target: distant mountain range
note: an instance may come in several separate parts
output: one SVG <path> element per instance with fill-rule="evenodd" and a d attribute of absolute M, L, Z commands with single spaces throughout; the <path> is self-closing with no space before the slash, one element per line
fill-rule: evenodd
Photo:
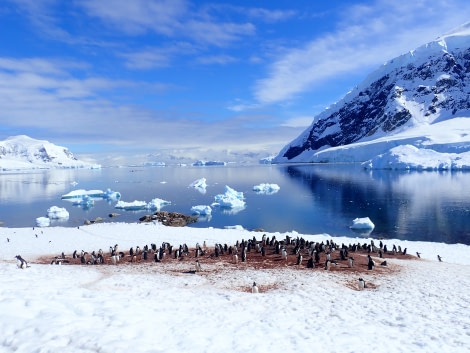
<path fill-rule="evenodd" d="M 272 163 L 313 162 L 363 162 L 365 167 L 397 169 L 409 168 L 440 169 L 465 169 L 470 167 L 470 157 L 467 153 L 470 149 L 470 22 L 457 29 L 408 53 L 391 60 L 371 74 L 340 101 L 334 104 L 316 117 L 310 127 L 294 140 L 284 147 L 274 159 Z"/>
<path fill-rule="evenodd" d="M 0 141 L 0 170 L 20 170 L 41 169 L 64 168 L 100 168 L 100 165 L 98 165 L 82 161 L 76 158 L 67 148 L 59 146 L 44 140 L 36 140 L 24 135 L 10 137 L 3 141 Z"/>

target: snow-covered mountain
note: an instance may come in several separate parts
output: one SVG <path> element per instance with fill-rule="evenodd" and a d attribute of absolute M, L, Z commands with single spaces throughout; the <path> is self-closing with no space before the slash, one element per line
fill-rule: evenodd
<path fill-rule="evenodd" d="M 371 74 L 340 101 L 334 104 L 316 117 L 311 125 L 298 137 L 283 148 L 273 162 L 277 163 L 304 162 L 363 162 L 367 168 L 398 168 L 451 169 L 470 168 L 470 22 L 457 29 L 408 53 L 391 60 Z"/>
<path fill-rule="evenodd" d="M 67 148 L 59 146 L 44 140 L 36 140 L 24 135 L 18 136 L 10 137 L 3 141 L 0 141 L 0 171 L 11 170 L 45 169 L 60 168 L 99 168 L 101 166 L 78 160 Z"/>

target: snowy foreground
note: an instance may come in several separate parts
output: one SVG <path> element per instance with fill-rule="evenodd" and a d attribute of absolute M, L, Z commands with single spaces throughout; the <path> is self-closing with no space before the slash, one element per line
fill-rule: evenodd
<path fill-rule="evenodd" d="M 158 224 L 137 224 L 110 223 L 70 228 L 0 228 L 0 333 L 0 352 L 127 352 L 372 352 L 470 352 L 470 312 L 468 298 L 470 283 L 470 259 L 468 246 L 393 240 L 383 241 L 390 249 L 393 244 L 408 249 L 409 254 L 421 253 L 421 259 L 411 260 L 389 259 L 389 266 L 398 270 L 392 274 L 381 275 L 376 271 L 367 271 L 361 276 L 374 287 L 359 291 L 356 286 L 358 275 L 321 269 L 307 270 L 292 266 L 261 270 L 248 269 L 240 271 L 221 263 L 219 271 L 207 271 L 202 258 L 203 272 L 194 273 L 194 262 L 180 261 L 173 269 L 160 263 L 117 265 L 42 265 L 38 263 L 39 256 L 54 256 L 63 252 L 105 250 L 118 242 L 120 249 L 167 242 L 177 245 L 184 243 L 193 248 L 197 242 L 234 244 L 235 240 L 261 238 L 262 234 L 234 229 L 169 228 Z M 339 244 L 371 242 L 369 238 L 333 238 Z M 30 268 L 18 269 L 14 256 L 19 254 L 29 261 Z M 302 235 L 306 240 L 326 241 L 332 237 L 324 235 Z M 253 280 L 259 285 L 260 294 L 252 294 L 250 290 Z M 286 234 L 267 233 L 283 240 Z M 437 254 L 443 257 L 443 262 L 437 262 Z M 293 237 L 301 236 L 294 232 L 287 234 Z"/>

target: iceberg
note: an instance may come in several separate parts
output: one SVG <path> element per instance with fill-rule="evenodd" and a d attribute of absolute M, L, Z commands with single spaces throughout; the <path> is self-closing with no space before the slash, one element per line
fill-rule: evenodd
<path fill-rule="evenodd" d="M 265 194 L 270 195 L 278 192 L 280 189 L 279 185 L 275 184 L 271 184 L 263 183 L 262 184 L 256 185 L 253 187 L 253 191 L 254 191 L 258 194 Z"/>
<path fill-rule="evenodd" d="M 65 208 L 61 208 L 57 206 L 51 206 L 47 211 L 47 217 L 50 219 L 65 219 L 69 218 L 69 213 Z"/>
<path fill-rule="evenodd" d="M 201 178 L 197 180 L 196 180 L 189 185 L 189 187 L 191 187 L 197 189 L 200 193 L 205 194 L 207 185 L 206 182 L 206 178 Z"/>
<path fill-rule="evenodd" d="M 148 209 L 155 209 L 159 210 L 164 206 L 169 205 L 172 203 L 169 201 L 164 200 L 157 198 L 155 198 L 148 203 L 146 207 Z"/>
<path fill-rule="evenodd" d="M 36 218 L 36 225 L 39 227 L 46 227 L 50 226 L 50 219 L 47 217 L 40 217 Z"/>
<path fill-rule="evenodd" d="M 375 228 L 375 226 L 371 220 L 370 221 L 369 217 L 365 217 L 363 218 L 357 218 L 352 221 L 352 225 L 349 227 L 352 229 L 367 230 L 371 230 Z"/>
<path fill-rule="evenodd" d="M 193 162 L 193 166 L 224 166 L 228 163 L 221 161 L 204 161 L 200 160 L 194 163 Z"/>
<path fill-rule="evenodd" d="M 147 209 L 147 203 L 144 201 L 140 201 L 134 200 L 136 201 L 130 202 L 118 201 L 115 206 L 115 208 L 119 209 L 130 210 L 142 210 Z"/>
<path fill-rule="evenodd" d="M 76 198 L 72 199 L 73 201 L 72 205 L 77 206 L 81 206 L 84 208 L 89 208 L 93 206 L 94 204 L 94 199 L 93 199 L 87 195 L 84 195 L 84 196 L 80 198 Z"/>
<path fill-rule="evenodd" d="M 211 215 L 212 212 L 212 208 L 210 206 L 206 205 L 198 205 L 191 207 L 192 214 L 201 215 Z"/>
<path fill-rule="evenodd" d="M 105 193 L 101 190 L 90 190 L 78 189 L 70 192 L 61 196 L 62 200 L 63 199 L 84 198 L 82 197 L 85 196 L 97 198 L 102 198 L 104 194 Z"/>
<path fill-rule="evenodd" d="M 215 202 L 211 205 L 218 206 L 226 208 L 235 208 L 240 210 L 245 208 L 245 204 L 243 192 L 238 192 L 226 185 L 225 188 L 225 193 L 214 196 Z"/>
<path fill-rule="evenodd" d="M 108 188 L 105 192 L 104 192 L 102 197 L 109 200 L 116 200 L 116 201 L 120 199 L 121 198 L 121 194 L 120 193 L 116 191 L 112 191 L 112 190 Z"/>

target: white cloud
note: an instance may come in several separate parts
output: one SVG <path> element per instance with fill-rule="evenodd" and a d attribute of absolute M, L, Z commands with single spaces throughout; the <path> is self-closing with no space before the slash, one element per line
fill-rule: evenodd
<path fill-rule="evenodd" d="M 209 65 L 215 64 L 222 65 L 226 65 L 237 61 L 237 58 L 233 57 L 234 56 L 225 55 L 220 55 L 206 56 L 198 58 L 197 60 L 200 64 Z"/>
<path fill-rule="evenodd" d="M 302 46 L 290 49 L 271 64 L 266 77 L 258 80 L 253 87 L 255 99 L 260 103 L 267 104 L 289 100 L 314 88 L 318 88 L 328 80 L 334 79 L 352 72 L 362 71 L 365 75 L 386 61 L 434 39 L 440 34 L 467 21 L 470 10 L 470 4 L 462 1 L 421 1 L 404 3 L 387 0 L 379 0 L 367 5 L 356 5 L 345 8 L 342 21 L 338 24 L 337 29 L 322 37 L 316 38 Z"/>
<path fill-rule="evenodd" d="M 289 119 L 282 123 L 281 126 L 291 127 L 296 128 L 305 128 L 311 125 L 314 119 L 313 117 L 309 116 L 300 116 L 302 117 L 297 117 Z"/>

